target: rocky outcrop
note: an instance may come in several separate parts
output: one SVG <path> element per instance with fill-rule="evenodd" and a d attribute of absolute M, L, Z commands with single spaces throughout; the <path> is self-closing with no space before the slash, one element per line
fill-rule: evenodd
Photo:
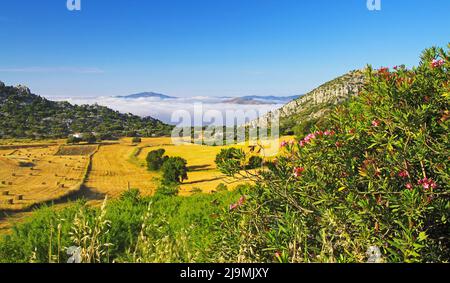
<path fill-rule="evenodd" d="M 333 105 L 337 105 L 357 94 L 361 91 L 365 81 L 364 71 L 360 70 L 355 70 L 322 85 L 301 97 L 288 103 L 281 108 L 265 115 L 245 125 L 252 128 L 257 127 L 266 127 L 268 122 L 274 117 L 278 115 L 281 120 L 295 116 L 302 116 L 302 119 L 306 119 L 317 118 L 326 113 L 325 108 Z"/>

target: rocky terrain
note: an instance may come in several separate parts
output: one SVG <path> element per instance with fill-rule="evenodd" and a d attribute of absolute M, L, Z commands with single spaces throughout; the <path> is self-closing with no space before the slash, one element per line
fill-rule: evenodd
<path fill-rule="evenodd" d="M 246 126 L 255 127 L 266 127 L 271 118 L 279 114 L 282 131 L 287 132 L 292 131 L 292 127 L 293 127 L 300 122 L 305 122 L 309 120 L 318 119 L 324 116 L 332 107 L 345 101 L 349 98 L 357 94 L 363 87 L 365 79 L 364 72 L 361 70 L 355 70 L 328 82 L 320 86 L 308 93 L 288 103 L 281 108 L 273 112 L 270 112 L 264 116 L 247 124 Z"/>

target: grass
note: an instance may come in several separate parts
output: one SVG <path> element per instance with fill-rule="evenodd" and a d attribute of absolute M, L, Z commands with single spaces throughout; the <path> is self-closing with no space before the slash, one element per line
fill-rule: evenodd
<path fill-rule="evenodd" d="M 234 202 L 241 196 L 239 191 L 210 194 L 197 194 L 190 197 L 143 197 L 132 191 L 128 191 L 123 196 L 107 203 L 104 217 L 110 224 L 109 232 L 100 238 L 99 242 L 113 244 L 108 247 L 108 255 L 102 258 L 102 262 L 161 262 L 181 262 L 188 258 L 193 262 L 209 262 L 213 258 L 213 254 L 218 244 L 215 239 L 217 215 L 227 209 L 230 203 Z M 82 214 L 86 222 L 92 224 L 99 216 L 101 212 L 99 208 L 93 208 L 80 201 L 58 211 L 47 207 L 37 210 L 28 219 L 14 227 L 9 235 L 0 236 L 0 262 L 66 262 L 68 258 L 65 252 L 65 248 L 75 245 L 70 233 L 75 227 L 75 220 Z M 183 243 L 183 251 L 175 254 L 169 254 L 170 249 L 163 245 L 173 242 L 187 230 Z M 142 232 L 145 223 L 145 237 L 152 240 L 147 248 L 151 249 L 151 255 L 143 252 L 142 245 L 138 240 Z M 151 213 L 151 217 L 145 217 L 146 213 Z"/>

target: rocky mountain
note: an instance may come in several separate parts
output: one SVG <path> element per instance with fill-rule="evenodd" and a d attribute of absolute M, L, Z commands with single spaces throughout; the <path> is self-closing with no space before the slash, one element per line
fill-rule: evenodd
<path fill-rule="evenodd" d="M 130 114 L 123 114 L 106 107 L 97 105 L 73 105 L 67 102 L 57 102 L 49 100 L 34 94 L 25 86 L 6 86 L 0 81 L 0 138 L 64 138 L 71 134 L 77 133 L 94 132 L 103 138 L 135 135 L 146 136 L 160 136 L 170 134 L 172 126 L 167 125 L 160 121 L 151 117 L 142 118 L 138 116 Z"/>
<path fill-rule="evenodd" d="M 308 93 L 288 103 L 278 110 L 271 112 L 262 117 L 247 124 L 246 126 L 253 127 L 267 127 L 267 121 L 275 115 L 279 115 L 280 119 L 280 129 L 283 134 L 293 134 L 296 127 L 307 124 L 313 124 L 319 120 L 335 106 L 347 100 L 362 90 L 365 80 L 364 71 L 360 70 L 355 70 L 332 80 L 320 86 Z"/>

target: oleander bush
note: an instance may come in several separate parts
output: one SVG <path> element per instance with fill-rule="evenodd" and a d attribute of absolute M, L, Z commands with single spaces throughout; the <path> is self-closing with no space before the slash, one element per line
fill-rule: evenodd
<path fill-rule="evenodd" d="M 311 133 L 302 137 L 295 143 L 283 143 L 283 152 L 277 159 L 269 162 L 267 168 L 255 180 L 256 186 L 247 192 L 245 198 L 230 207 L 230 213 L 223 214 L 219 222 L 223 232 L 218 240 L 227 248 L 218 251 L 224 261 L 261 262 L 444 262 L 450 261 L 449 142 L 449 108 L 450 90 L 449 61 L 450 51 L 432 47 L 423 53 L 420 65 L 412 69 L 401 66 L 376 70 L 367 67 L 365 89 L 355 98 L 336 108 L 328 118 L 329 129 L 314 127 Z M 225 161 L 217 164 L 227 173 L 235 164 L 235 160 Z"/>

